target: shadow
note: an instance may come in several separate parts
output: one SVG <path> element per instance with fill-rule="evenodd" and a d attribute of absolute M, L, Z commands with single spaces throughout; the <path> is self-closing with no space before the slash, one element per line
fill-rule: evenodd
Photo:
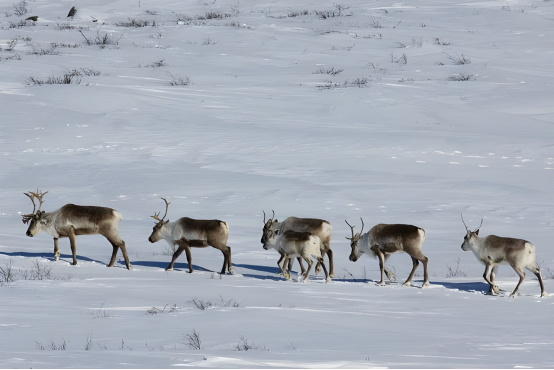
<path fill-rule="evenodd" d="M 153 267 L 158 268 L 165 270 L 168 266 L 169 262 L 145 261 L 131 261 L 131 264 L 134 266 Z M 174 264 L 173 271 L 182 271 L 189 272 L 189 267 L 188 263 L 183 263 L 175 262 Z M 192 264 L 193 271 L 197 271 L 214 272 L 214 271 Z"/>
<path fill-rule="evenodd" d="M 245 274 L 240 274 L 244 277 L 262 280 L 281 281 L 286 282 L 286 280 L 281 276 L 273 276 L 263 275 Z"/>
<path fill-rule="evenodd" d="M 48 252 L 41 253 L 19 252 L 7 253 L 9 252 L 0 252 L 0 255 L 3 255 L 13 257 L 39 258 L 43 258 L 54 262 L 53 252 L 48 253 Z M 97 260 L 82 256 L 77 254 L 76 257 L 78 261 L 82 261 L 93 262 L 101 264 L 106 264 L 105 262 Z M 59 260 L 64 261 L 70 263 L 73 261 L 73 256 L 66 254 L 60 254 Z"/>
<path fill-rule="evenodd" d="M 472 291 L 481 292 L 485 295 L 489 290 L 489 286 L 486 282 L 446 282 L 442 281 L 442 282 L 435 281 L 430 283 L 430 285 L 439 285 L 443 286 L 448 289 L 457 289 L 461 291 L 474 292 Z"/>
<path fill-rule="evenodd" d="M 233 267 L 242 268 L 257 271 L 265 272 L 273 274 L 278 274 L 280 271 L 280 269 L 276 267 L 262 266 L 257 265 L 241 264 L 233 264 Z M 295 272 L 294 269 L 293 272 Z"/>

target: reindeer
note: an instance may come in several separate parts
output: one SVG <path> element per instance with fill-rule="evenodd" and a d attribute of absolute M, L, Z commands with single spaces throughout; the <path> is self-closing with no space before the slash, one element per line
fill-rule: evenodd
<path fill-rule="evenodd" d="M 366 233 L 362 235 L 364 224 L 361 218 L 362 223 L 362 229 L 360 233 L 354 234 L 354 227 L 345 220 L 346 224 L 351 228 L 352 238 L 345 237 L 350 241 L 352 250 L 349 257 L 350 261 L 356 262 L 363 252 L 374 258 L 378 257 L 381 271 L 381 279 L 378 285 L 384 286 L 385 261 L 389 258 L 391 254 L 405 252 L 412 258 L 413 266 L 412 271 L 403 286 L 409 286 L 420 260 L 423 264 L 424 268 L 424 281 L 421 288 L 428 288 L 429 284 L 427 266 L 429 259 L 422 254 L 422 247 L 425 237 L 425 230 L 412 225 L 398 224 L 379 224 L 374 226 Z M 393 274 L 387 271 L 387 276 L 390 281 Z"/>
<path fill-rule="evenodd" d="M 312 257 L 316 258 L 322 265 L 326 276 L 326 282 L 331 282 L 331 279 L 323 262 L 323 256 L 325 252 L 325 247 L 319 237 L 308 232 L 297 232 L 288 230 L 281 234 L 274 233 L 265 239 L 264 246 L 265 250 L 272 248 L 277 250 L 284 256 L 285 260 L 282 266 L 279 266 L 284 277 L 290 281 L 290 272 L 287 274 L 285 267 L 287 266 L 289 260 L 293 257 L 303 258 L 308 264 L 308 268 L 306 272 L 302 274 L 304 278 L 301 282 L 306 282 L 313 264 Z"/>
<path fill-rule="evenodd" d="M 226 222 L 218 220 L 199 220 L 183 217 L 174 222 L 164 221 L 167 214 L 169 203 L 166 199 L 161 198 L 166 204 L 166 210 L 164 215 L 161 220 L 159 217 L 160 212 L 151 217 L 157 220 L 152 233 L 148 239 L 152 244 L 164 238 L 169 245 L 177 245 L 178 249 L 174 252 L 171 262 L 165 271 L 172 271 L 175 261 L 185 250 L 189 269 L 189 274 L 193 272 L 191 257 L 191 247 L 203 248 L 211 246 L 221 251 L 224 256 L 224 261 L 221 274 L 225 274 L 226 270 L 233 275 L 234 273 L 231 262 L 231 249 L 227 244 L 229 228 Z"/>
<path fill-rule="evenodd" d="M 464 221 L 462 216 L 462 220 L 467 232 L 461 247 L 463 251 L 472 251 L 478 260 L 486 266 L 483 277 L 490 286 L 488 295 L 496 295 L 500 292 L 498 286 L 494 285 L 494 281 L 499 265 L 504 264 L 509 264 L 516 272 L 520 278 L 518 284 L 509 296 L 514 298 L 525 277 L 524 268 L 526 268 L 535 274 L 538 279 L 541 289 L 541 297 L 547 296 L 545 291 L 540 269 L 536 262 L 535 246 L 526 240 L 501 237 L 490 235 L 482 238 L 478 237 L 479 231 L 483 223 L 482 219 L 480 226 L 473 231 L 469 230 Z"/>
<path fill-rule="evenodd" d="M 333 261 L 333 253 L 330 246 L 332 228 L 331 224 L 327 221 L 319 219 L 288 217 L 281 224 L 278 234 L 283 234 L 284 232 L 289 230 L 299 232 L 308 232 L 319 237 L 324 245 L 325 249 L 324 254 L 327 254 L 329 261 L 329 275 L 334 278 Z M 264 232 L 262 236 L 262 245 L 271 228 L 266 227 L 269 223 L 270 227 L 273 222 L 277 222 L 277 220 L 270 219 L 264 227 Z M 321 268 L 321 264 L 319 261 L 316 267 L 316 274 L 319 274 Z M 265 219 L 265 212 L 264 214 L 264 221 Z"/>
<path fill-rule="evenodd" d="M 113 251 L 111 259 L 107 267 L 111 267 L 114 265 L 118 249 L 120 248 L 126 263 L 127 269 L 132 270 L 126 251 L 125 242 L 118 236 L 118 224 L 122 217 L 120 213 L 113 209 L 105 207 L 85 206 L 80 206 L 72 204 L 67 204 L 55 211 L 48 213 L 40 210 L 43 203 L 43 196 L 49 192 L 41 193 L 37 188 L 37 192 L 23 193 L 30 198 L 34 206 L 33 213 L 22 215 L 24 225 L 31 221 L 26 236 L 33 237 L 43 230 L 54 238 L 54 256 L 55 260 L 59 259 L 60 254 L 58 246 L 58 238 L 69 237 L 73 258 L 71 265 L 77 265 L 76 252 L 76 235 L 94 235 L 99 234 L 105 237 L 113 245 Z M 38 199 L 40 203 L 38 209 L 35 213 L 36 205 L 34 199 Z"/>
<path fill-rule="evenodd" d="M 274 211 L 271 219 L 266 222 L 266 216 L 264 210 L 264 226 L 261 241 L 265 250 L 272 249 L 276 249 L 280 256 L 279 260 L 277 262 L 280 271 L 284 271 L 281 266 L 281 262 L 285 259 L 285 254 L 281 251 L 275 247 L 275 243 L 271 244 L 265 242 L 270 238 L 278 234 L 280 228 L 282 223 L 278 222 L 278 220 L 274 218 Z M 302 262 L 302 257 L 296 257 L 300 265 L 302 274 L 305 274 L 305 269 Z M 290 259 L 288 263 L 288 271 L 292 271 L 293 261 L 295 260 Z"/>

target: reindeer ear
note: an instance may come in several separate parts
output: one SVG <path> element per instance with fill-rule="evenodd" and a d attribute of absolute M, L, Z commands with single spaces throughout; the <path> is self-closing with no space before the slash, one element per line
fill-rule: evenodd
<path fill-rule="evenodd" d="M 167 224 L 169 221 L 169 219 L 165 221 L 164 224 Z"/>
<path fill-rule="evenodd" d="M 479 235 L 479 229 L 477 229 L 474 233 L 477 235 Z"/>
<path fill-rule="evenodd" d="M 279 221 L 276 219 L 272 222 L 276 222 L 275 223 Z"/>

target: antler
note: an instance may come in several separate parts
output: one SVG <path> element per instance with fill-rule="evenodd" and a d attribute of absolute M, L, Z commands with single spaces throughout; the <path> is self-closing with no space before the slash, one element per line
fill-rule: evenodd
<path fill-rule="evenodd" d="M 465 223 L 463 219 L 463 215 L 461 213 L 462 222 L 463 222 L 465 227 L 467 231 L 470 231 Z M 476 228 L 473 232 L 476 232 L 481 227 L 483 223 L 483 219 L 482 218 L 480 226 Z"/>
<path fill-rule="evenodd" d="M 360 219 L 362 223 L 362 228 L 360 232 L 355 234 L 354 231 L 354 227 L 356 226 L 351 226 L 345 219 L 345 221 L 351 229 L 352 234 L 352 238 L 344 237 L 347 239 L 353 241 L 358 241 L 360 238 L 362 234 L 364 226 L 364 223 L 362 218 L 360 218 Z"/>
<path fill-rule="evenodd" d="M 469 230 L 463 219 L 463 215 L 461 213 L 461 217 L 462 221 L 463 222 L 465 227 L 468 232 Z"/>
<path fill-rule="evenodd" d="M 483 223 L 483 219 L 482 218 L 480 226 L 474 230 L 473 232 L 475 232 L 479 229 L 481 228 L 479 227 L 481 227 Z"/>
<path fill-rule="evenodd" d="M 264 215 L 264 226 L 266 223 L 266 218 L 265 211 L 263 211 Z M 273 214 L 271 219 L 270 217 L 271 222 L 273 220 L 275 216 L 274 214 L 274 210 L 272 210 Z"/>
<path fill-rule="evenodd" d="M 22 220 L 25 224 L 29 222 L 32 219 L 36 212 L 40 211 L 40 209 L 44 201 L 43 200 L 44 195 L 48 193 L 48 191 L 43 193 L 38 190 L 38 187 L 36 192 L 29 191 L 28 193 L 24 193 L 24 195 L 28 196 L 31 201 L 32 201 L 34 208 L 33 207 L 33 212 L 30 214 L 22 215 L 23 220 Z M 34 201 L 35 198 L 39 200 L 39 207 L 37 211 L 36 209 L 36 205 Z"/>
<path fill-rule="evenodd" d="M 165 218 L 167 214 L 169 204 L 171 204 L 165 198 L 161 198 L 166 204 L 166 208 L 164 216 L 163 216 L 161 220 L 159 217 L 159 213 L 160 215 L 161 211 L 156 214 L 155 212 L 154 216 L 149 216 L 151 217 L 158 221 L 163 221 Z"/>

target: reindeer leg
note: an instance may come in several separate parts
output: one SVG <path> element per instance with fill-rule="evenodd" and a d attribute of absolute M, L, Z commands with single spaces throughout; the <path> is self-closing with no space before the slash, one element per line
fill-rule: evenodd
<path fill-rule="evenodd" d="M 73 227 L 71 227 L 68 237 L 69 237 L 71 249 L 73 257 L 73 262 L 70 264 L 73 265 L 77 265 L 76 252 L 76 238 L 75 231 Z M 112 261 L 114 258 L 115 257 L 112 257 Z"/>
<path fill-rule="evenodd" d="M 58 244 L 58 238 L 54 238 L 54 259 L 55 261 L 59 260 L 60 254 Z"/>
<path fill-rule="evenodd" d="M 302 259 L 301 257 L 297 257 L 297 259 L 300 265 L 302 275 L 303 274 L 305 273 L 305 269 L 303 265 Z M 292 264 L 291 267 L 292 269 Z"/>
<path fill-rule="evenodd" d="M 228 266 L 227 266 L 229 274 L 233 274 L 235 273 L 233 267 L 232 269 L 231 254 L 231 247 L 227 246 L 228 250 Z"/>
<path fill-rule="evenodd" d="M 387 269 L 385 265 L 384 270 L 384 271 L 387 277 L 391 282 L 396 281 L 396 277 L 394 273 Z M 385 264 L 389 258 L 390 258 L 391 254 L 385 254 Z"/>
<path fill-rule="evenodd" d="M 544 288 L 543 280 L 541 275 L 539 266 L 535 264 L 534 266 L 528 267 L 526 268 L 528 269 L 535 274 L 539 282 L 541 289 L 541 293 L 540 297 L 546 297 L 547 295 Z"/>
<path fill-rule="evenodd" d="M 414 274 L 419 264 L 419 261 L 415 258 L 411 256 L 410 256 L 412 260 L 413 263 L 413 267 L 409 276 L 405 283 L 402 285 L 410 287 L 409 286 Z"/>
<path fill-rule="evenodd" d="M 384 255 L 383 253 L 378 246 L 374 248 L 374 250 L 377 254 L 379 259 L 379 263 L 381 274 L 381 279 L 378 285 L 383 286 L 385 285 L 384 278 Z"/>
<path fill-rule="evenodd" d="M 308 256 L 309 257 L 303 257 L 303 258 L 308 264 L 308 268 L 306 272 L 302 281 L 304 283 L 308 281 L 309 273 L 311 271 L 313 263 L 312 259 Z"/>
<path fill-rule="evenodd" d="M 288 258 L 288 269 L 289 279 L 291 275 L 294 262 L 294 258 Z"/>
<path fill-rule="evenodd" d="M 491 283 L 492 281 L 493 286 L 490 288 L 489 293 L 490 295 L 490 290 L 492 290 L 497 294 L 499 293 L 499 289 L 498 286 L 494 285 L 495 277 L 496 274 L 498 269 L 498 265 L 495 265 L 492 270 L 490 277 Z"/>
<path fill-rule="evenodd" d="M 493 268 L 493 264 L 489 262 L 486 266 L 486 269 L 483 275 L 483 277 L 490 286 L 489 292 L 487 294 L 493 295 L 497 295 L 497 293 L 494 288 L 495 288 L 494 283 L 490 281 L 489 277 L 491 274 Z"/>
<path fill-rule="evenodd" d="M 179 247 L 174 253 L 172 257 L 172 259 L 169 265 L 166 269 L 166 271 L 172 271 L 173 269 L 174 264 L 175 260 L 179 257 L 188 245 L 188 244 L 182 242 L 176 241 L 176 243 Z M 187 257 L 187 261 L 189 265 L 189 272 L 192 272 L 192 266 L 191 262 L 190 262 Z M 190 246 L 189 248 L 189 254 L 190 252 Z"/>
<path fill-rule="evenodd" d="M 329 275 L 331 278 L 334 277 L 334 266 L 333 257 L 333 253 L 331 249 L 328 249 L 326 253 L 328 257 L 329 261 Z M 323 264 L 323 258 L 321 263 Z M 323 267 L 324 269 L 325 271 L 325 267 Z"/>
<path fill-rule="evenodd" d="M 515 297 L 515 295 L 519 289 L 519 288 L 525 277 L 525 273 L 521 269 L 517 269 L 513 266 L 512 266 L 516 272 L 520 277 L 520 279 L 516 287 L 512 293 L 511 292 L 510 297 Z"/>
<path fill-rule="evenodd" d="M 119 248 L 120 248 L 125 261 L 126 266 L 128 270 L 132 270 L 132 266 L 130 263 L 127 253 L 125 243 L 122 239 L 121 242 L 119 244 Z"/>
<path fill-rule="evenodd" d="M 332 281 L 331 277 L 329 276 L 331 275 L 329 275 L 324 263 L 323 262 L 323 258 L 321 258 L 320 261 L 324 271 L 326 278 L 326 283 L 331 283 Z"/>
<path fill-rule="evenodd" d="M 319 273 L 321 272 L 321 263 L 318 261 L 316 265 L 315 272 L 316 276 L 320 274 Z"/>
<path fill-rule="evenodd" d="M 280 253 L 280 257 L 278 261 L 277 260 L 277 264 L 279 268 L 280 273 L 278 273 L 278 275 L 282 275 L 283 273 L 282 269 L 281 264 L 285 258 L 285 254 L 283 252 L 279 251 L 278 252 Z"/>

